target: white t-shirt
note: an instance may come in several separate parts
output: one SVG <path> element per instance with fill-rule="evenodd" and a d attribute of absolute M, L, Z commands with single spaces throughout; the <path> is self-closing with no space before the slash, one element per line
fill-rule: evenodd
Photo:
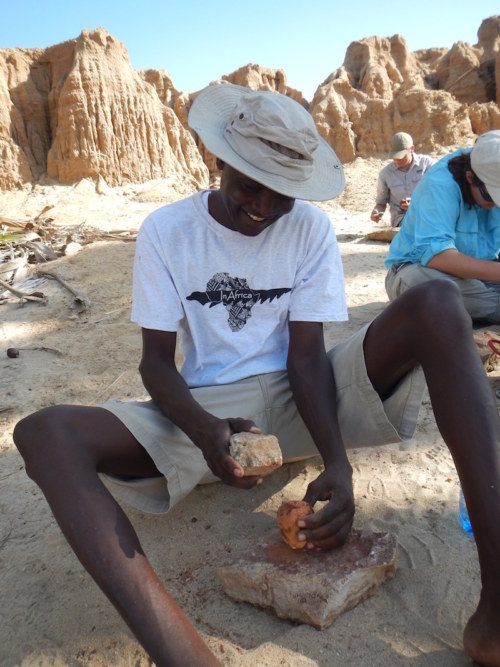
<path fill-rule="evenodd" d="M 253 238 L 222 226 L 208 212 L 208 190 L 158 209 L 146 218 L 138 234 L 134 268 L 132 320 L 144 328 L 177 332 L 181 350 L 185 359 L 181 372 L 190 387 L 229 383 L 246 377 L 285 369 L 289 342 L 288 321 L 338 321 L 347 319 L 343 271 L 337 243 L 331 222 L 324 212 L 308 203 L 297 200 L 291 212 Z"/>

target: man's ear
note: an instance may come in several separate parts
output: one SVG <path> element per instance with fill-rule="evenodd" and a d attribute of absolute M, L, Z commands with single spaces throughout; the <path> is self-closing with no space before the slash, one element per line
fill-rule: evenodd
<path fill-rule="evenodd" d="M 224 166 L 225 163 L 219 158 L 216 158 L 216 164 L 217 168 L 221 171 L 223 170 Z"/>
<path fill-rule="evenodd" d="M 474 175 L 472 171 L 468 170 L 465 172 L 465 176 L 467 181 L 471 186 L 474 182 Z"/>

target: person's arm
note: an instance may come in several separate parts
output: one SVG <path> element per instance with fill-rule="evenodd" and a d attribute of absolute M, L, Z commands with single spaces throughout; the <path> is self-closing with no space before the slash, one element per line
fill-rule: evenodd
<path fill-rule="evenodd" d="M 224 482 L 240 488 L 250 488 L 259 483 L 260 477 L 243 477 L 243 469 L 229 454 L 229 439 L 233 433 L 244 431 L 261 432 L 252 421 L 239 418 L 220 419 L 209 413 L 194 399 L 188 386 L 178 371 L 175 364 L 176 333 L 142 328 L 143 348 L 140 371 L 144 385 L 153 400 L 163 413 L 184 432 L 201 451 L 212 472 Z"/>
<path fill-rule="evenodd" d="M 387 203 L 389 202 L 390 194 L 388 186 L 383 174 L 384 173 L 380 173 L 378 178 L 377 187 L 377 192 L 375 205 L 372 211 L 370 218 L 372 221 L 377 222 L 381 219 L 386 208 Z"/>
<path fill-rule="evenodd" d="M 422 163 L 424 173 L 430 169 L 436 162 L 435 159 L 430 156 L 424 156 L 423 165 Z"/>
<path fill-rule="evenodd" d="M 287 367 L 291 389 L 299 412 L 311 435 L 323 459 L 324 471 L 309 485 L 304 499 L 312 505 L 318 500 L 331 501 L 322 509 L 298 522 L 308 545 L 328 549 L 341 545 L 346 539 L 351 528 L 354 515 L 354 501 L 352 485 L 352 469 L 346 454 L 339 427 L 336 410 L 336 391 L 334 377 L 325 350 L 322 324 L 315 322 L 303 322 L 293 321 L 289 323 L 290 341 L 287 363 Z"/>
<path fill-rule="evenodd" d="M 423 266 L 430 266 L 434 258 L 448 251 L 458 252 L 456 245 L 457 226 L 461 220 L 462 225 L 469 226 L 463 218 L 471 213 L 463 205 L 463 201 L 460 189 L 445 164 L 438 164 L 421 180 L 412 195 L 411 204 L 405 217 L 404 230 L 405 234 L 404 249 L 397 261 L 410 261 L 414 263 L 419 263 Z"/>
<path fill-rule="evenodd" d="M 380 208 L 377 205 L 372 211 L 370 217 L 370 219 L 374 222 L 378 222 L 380 221 L 382 217 L 386 207 Z"/>
<path fill-rule="evenodd" d="M 485 281 L 500 282 L 500 262 L 496 261 L 475 258 L 462 253 L 454 249 L 450 249 L 442 251 L 438 254 L 433 256 L 427 264 L 428 267 L 461 278 L 473 278 Z"/>

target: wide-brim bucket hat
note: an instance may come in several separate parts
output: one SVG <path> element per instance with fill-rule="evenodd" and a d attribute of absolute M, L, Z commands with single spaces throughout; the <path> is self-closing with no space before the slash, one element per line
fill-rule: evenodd
<path fill-rule="evenodd" d="M 188 124 L 200 137 L 207 150 L 236 170 L 276 192 L 292 198 L 321 201 L 337 197 L 346 186 L 342 165 L 332 148 L 319 134 L 312 117 L 303 106 L 291 98 L 276 92 L 255 90 L 227 83 L 217 83 L 209 86 L 201 91 L 192 104 L 188 117 Z"/>

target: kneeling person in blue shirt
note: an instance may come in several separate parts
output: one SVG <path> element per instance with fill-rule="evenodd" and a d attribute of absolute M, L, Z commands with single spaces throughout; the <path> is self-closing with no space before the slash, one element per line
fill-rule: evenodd
<path fill-rule="evenodd" d="M 500 264 L 497 260 L 500 250 L 500 130 L 494 130 L 481 135 L 472 148 L 459 150 L 441 159 L 423 179 L 414 192 L 410 209 L 405 217 L 400 231 L 391 243 L 386 261 L 387 268 L 386 287 L 390 299 L 394 300 L 410 287 L 435 279 L 444 279 L 455 283 L 461 292 L 466 309 L 474 320 L 498 323 L 500 319 Z"/>

